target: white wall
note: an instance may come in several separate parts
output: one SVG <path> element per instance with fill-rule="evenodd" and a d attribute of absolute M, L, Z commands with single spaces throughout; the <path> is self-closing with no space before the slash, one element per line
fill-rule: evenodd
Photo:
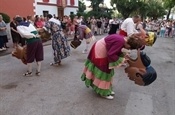
<path fill-rule="evenodd" d="M 51 6 L 41 5 L 37 5 L 37 2 L 42 2 L 42 0 L 35 0 L 34 6 L 36 6 L 34 10 L 34 11 L 36 14 L 37 15 L 43 15 L 43 11 L 49 11 L 49 14 L 53 14 L 51 15 L 56 14 L 54 15 L 58 16 L 58 11 L 57 6 Z M 79 8 L 75 8 L 67 7 L 64 9 L 64 15 L 70 15 L 70 12 L 74 12 L 74 14 L 76 14 L 78 9 Z M 50 0 L 49 4 L 50 3 L 56 4 L 57 2 L 57 0 Z M 78 0 L 75 0 L 75 5 L 73 6 L 78 6 Z M 70 0 L 67 0 L 67 5 L 70 5 Z"/>
<path fill-rule="evenodd" d="M 35 9 L 36 15 L 43 15 L 43 11 L 49 11 L 49 14 L 53 15 L 54 14 L 57 16 L 58 13 L 57 6 L 51 6 L 41 5 L 37 5 Z"/>
<path fill-rule="evenodd" d="M 66 7 L 64 10 L 64 15 L 70 15 L 70 12 L 74 12 L 74 14 L 76 14 L 78 9 L 79 8 L 74 8 Z"/>

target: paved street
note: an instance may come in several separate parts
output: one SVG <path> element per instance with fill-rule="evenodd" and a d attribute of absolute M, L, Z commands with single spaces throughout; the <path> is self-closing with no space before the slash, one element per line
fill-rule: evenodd
<path fill-rule="evenodd" d="M 107 100 L 100 97 L 93 92 L 91 88 L 86 88 L 84 82 L 82 82 L 80 78 L 84 66 L 84 62 L 88 54 L 81 54 L 82 51 L 85 46 L 83 44 L 75 50 L 73 48 L 71 51 L 71 55 L 69 58 L 62 60 L 62 65 L 57 67 L 49 66 L 49 64 L 52 60 L 52 52 L 50 44 L 44 47 L 45 59 L 42 65 L 42 72 L 40 77 L 33 75 L 33 77 L 23 77 L 22 75 L 26 70 L 26 66 L 24 65 L 18 60 L 10 55 L 2 56 L 0 58 L 0 115 L 175 115 L 175 71 L 175 41 L 171 38 L 159 38 L 156 42 L 153 47 L 147 47 L 145 51 L 151 59 L 152 63 L 151 62 L 152 66 L 156 69 L 158 76 L 157 80 L 149 86 L 143 87 L 135 85 L 134 83 L 127 78 L 123 67 L 116 69 L 114 78 L 113 83 L 114 90 L 116 94 L 114 100 Z M 97 36 L 97 40 L 98 39 L 105 36 Z M 33 69 L 35 73 L 35 68 L 33 68 Z"/>

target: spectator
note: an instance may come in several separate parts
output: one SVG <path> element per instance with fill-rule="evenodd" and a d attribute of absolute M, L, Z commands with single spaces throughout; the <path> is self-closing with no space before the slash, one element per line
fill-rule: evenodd
<path fill-rule="evenodd" d="M 2 14 L 1 16 L 0 14 L 0 51 L 7 50 L 5 49 L 9 47 L 6 46 L 7 41 L 8 43 L 6 28 L 7 30 L 6 25 L 6 24 L 3 20 Z"/>
<path fill-rule="evenodd" d="M 11 33 L 13 43 L 13 47 L 14 47 L 18 44 L 20 40 L 20 36 L 17 30 L 17 25 L 16 24 L 15 17 L 14 17 L 12 22 L 10 23 Z"/>

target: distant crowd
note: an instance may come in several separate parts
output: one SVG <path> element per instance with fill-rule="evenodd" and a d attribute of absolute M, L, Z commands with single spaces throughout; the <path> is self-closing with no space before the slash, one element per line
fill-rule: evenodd
<path fill-rule="evenodd" d="M 112 27 L 115 26 L 116 33 L 120 28 L 120 26 L 124 20 L 116 18 L 111 19 L 100 17 L 102 18 L 96 18 L 93 16 L 86 19 L 85 20 L 83 16 L 75 16 L 72 21 L 71 16 L 65 16 L 61 18 L 59 18 L 55 16 L 53 17 L 61 21 L 62 28 L 65 35 L 69 36 L 73 36 L 75 32 L 75 25 L 85 25 L 89 27 L 95 36 L 96 35 L 101 35 L 109 32 Z M 169 38 L 175 37 L 175 20 L 167 20 L 169 21 L 163 20 L 156 20 L 150 21 L 152 20 L 148 20 L 146 21 L 140 21 L 140 22 L 136 24 L 136 29 L 139 24 L 141 24 L 146 31 L 152 31 L 156 32 L 159 37 L 165 38 L 167 37 L 171 37 Z M 6 28 L 7 30 L 6 25 L 1 15 L 0 16 L 0 51 L 3 51 L 7 49 L 9 47 L 6 45 L 8 42 Z M 46 23 L 46 19 L 44 16 L 40 15 L 41 16 L 36 15 L 35 17 L 33 16 L 22 17 L 24 21 L 27 21 L 34 25 L 36 28 L 40 28 L 44 27 Z M 15 16 L 13 20 L 10 24 L 12 39 L 14 46 L 17 44 L 21 44 L 23 47 L 25 44 L 25 39 L 21 38 L 21 37 L 17 31 L 16 28 Z"/>

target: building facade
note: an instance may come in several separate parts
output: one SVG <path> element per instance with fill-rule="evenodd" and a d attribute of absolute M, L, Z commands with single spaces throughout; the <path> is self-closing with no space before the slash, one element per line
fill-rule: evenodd
<path fill-rule="evenodd" d="M 8 14 L 11 18 L 11 20 L 14 16 L 19 15 L 25 17 L 28 15 L 41 15 L 46 16 L 47 14 L 51 14 L 57 16 L 57 17 L 61 17 L 65 15 L 70 15 L 72 13 L 76 14 L 76 13 L 78 9 L 78 0 L 0 0 L 0 12 Z"/>
<path fill-rule="evenodd" d="M 50 14 L 54 15 L 58 17 L 61 17 L 65 15 L 70 15 L 72 13 L 76 14 L 76 13 L 78 9 L 78 0 L 35 0 L 34 7 L 35 5 L 35 9 L 34 11 L 36 15 L 44 15 L 44 16 L 49 13 Z"/>

